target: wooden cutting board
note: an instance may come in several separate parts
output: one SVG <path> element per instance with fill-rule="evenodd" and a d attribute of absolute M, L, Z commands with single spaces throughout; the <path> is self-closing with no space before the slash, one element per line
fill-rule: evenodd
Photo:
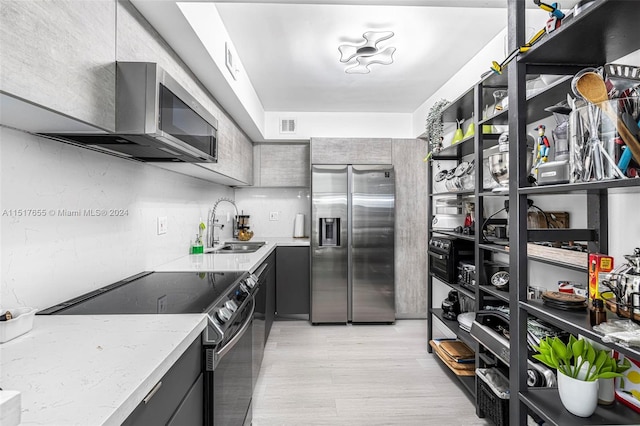
<path fill-rule="evenodd" d="M 457 362 L 464 360 L 475 359 L 475 353 L 464 343 L 460 341 L 444 341 L 440 343 L 440 349 L 453 360 Z"/>
<path fill-rule="evenodd" d="M 452 360 L 448 355 L 444 354 L 437 343 L 432 340 L 428 343 L 433 347 L 435 353 L 454 374 L 461 376 L 475 376 L 475 363 L 459 363 Z"/>

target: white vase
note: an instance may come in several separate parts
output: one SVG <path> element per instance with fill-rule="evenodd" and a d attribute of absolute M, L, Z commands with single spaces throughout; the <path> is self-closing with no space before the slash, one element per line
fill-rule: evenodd
<path fill-rule="evenodd" d="M 558 389 L 561 401 L 564 407 L 571 413 L 580 417 L 590 417 L 595 411 L 598 404 L 598 380 L 589 382 L 578 380 L 568 376 L 559 371 L 557 372 L 558 384 Z"/>

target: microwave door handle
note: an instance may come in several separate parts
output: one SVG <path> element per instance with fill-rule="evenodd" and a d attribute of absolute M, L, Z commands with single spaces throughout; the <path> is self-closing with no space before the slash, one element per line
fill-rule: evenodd
<path fill-rule="evenodd" d="M 428 255 L 432 256 L 440 260 L 446 260 L 448 256 L 442 255 L 434 252 L 430 250 L 428 250 Z"/>

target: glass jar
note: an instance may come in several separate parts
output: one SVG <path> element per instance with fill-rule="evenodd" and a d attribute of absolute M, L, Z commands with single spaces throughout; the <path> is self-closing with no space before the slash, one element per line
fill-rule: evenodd
<path fill-rule="evenodd" d="M 574 183 L 607 180 L 619 178 L 636 177 L 640 174 L 640 155 L 636 156 L 632 154 L 633 150 L 628 148 L 626 143 L 625 138 L 635 147 L 636 152 L 640 151 L 640 141 L 635 137 L 640 131 L 637 121 L 640 117 L 640 96 L 618 98 L 606 101 L 608 105 L 581 104 L 584 105 L 576 108 L 569 114 L 568 129 L 569 161 L 570 167 L 570 182 Z M 628 131 L 619 132 L 623 125 Z"/>

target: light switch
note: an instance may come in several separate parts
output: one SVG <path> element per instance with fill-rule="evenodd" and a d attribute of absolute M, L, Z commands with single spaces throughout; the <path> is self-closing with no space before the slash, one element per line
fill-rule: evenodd
<path fill-rule="evenodd" d="M 279 216 L 280 212 L 270 212 L 269 219 L 271 221 L 279 221 Z"/>
<path fill-rule="evenodd" d="M 167 230 L 167 217 L 158 217 L 157 220 L 157 234 L 160 235 L 166 234 Z"/>

